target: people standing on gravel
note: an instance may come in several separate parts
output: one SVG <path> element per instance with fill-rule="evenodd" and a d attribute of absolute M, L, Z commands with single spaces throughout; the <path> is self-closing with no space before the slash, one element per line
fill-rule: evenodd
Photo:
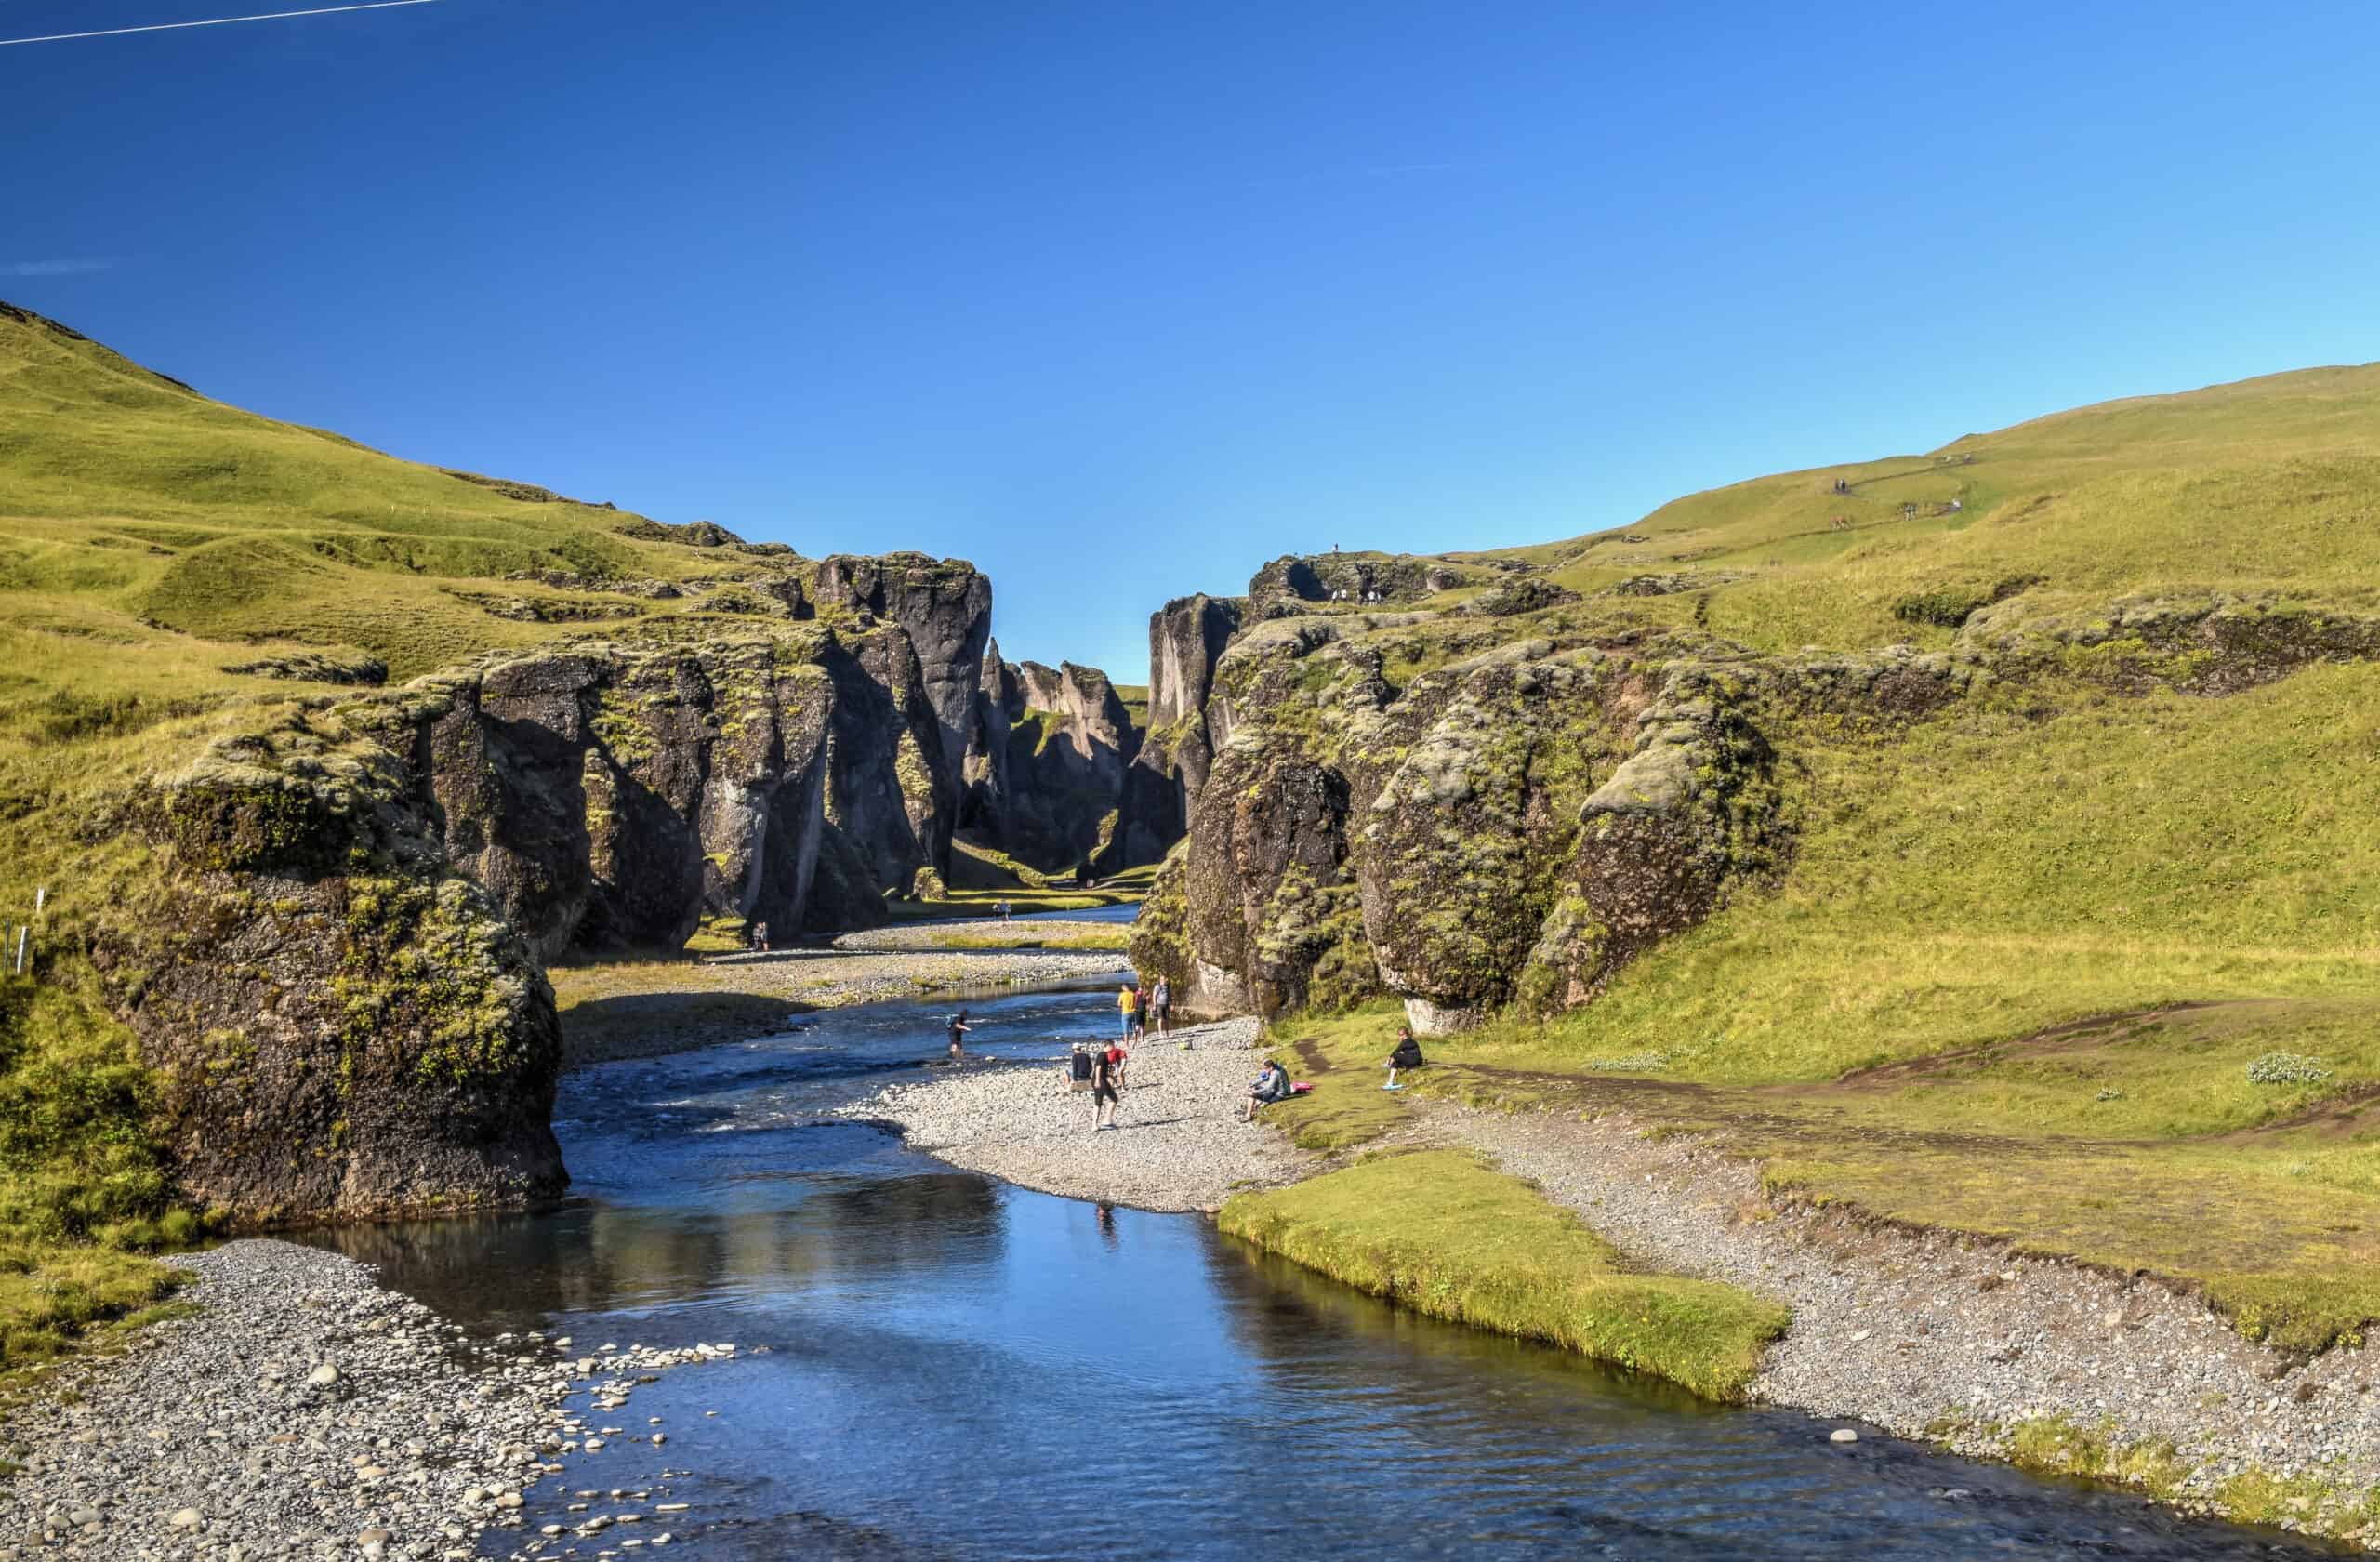
<path fill-rule="evenodd" d="M 1170 981 L 1160 974 L 1152 992 L 1153 1015 L 1160 1036 L 1170 1035 Z"/>
<path fill-rule="evenodd" d="M 1121 1047 L 1111 1047 L 1096 1055 L 1092 1068 L 1093 1132 L 1116 1128 L 1114 1119 L 1119 1097 Z"/>
<path fill-rule="evenodd" d="M 1118 1041 L 1110 1045 L 1104 1054 L 1112 1066 L 1119 1088 L 1125 1081 L 1130 1054 L 1128 1050 Z"/>
<path fill-rule="evenodd" d="M 1119 1035 L 1125 1039 L 1131 1039 L 1138 1021 L 1138 997 L 1133 986 L 1128 981 L 1121 986 L 1117 999 L 1120 1020 Z"/>
<path fill-rule="evenodd" d="M 1152 996 L 1149 988 L 1144 983 L 1135 988 L 1135 1005 L 1133 1028 L 1135 1039 L 1144 1040 L 1147 1034 L 1147 1026 L 1152 1006 Z"/>
<path fill-rule="evenodd" d="M 973 1028 L 967 1023 L 968 1012 L 962 1009 L 948 1021 L 949 1035 L 948 1049 L 950 1063 L 962 1064 L 965 1060 L 962 1038 Z"/>
<path fill-rule="evenodd" d="M 757 952 L 770 952 L 770 940 L 768 925 L 765 921 L 756 921 L 751 927 L 749 938 L 750 947 Z"/>
<path fill-rule="evenodd" d="M 1288 1098 L 1291 1092 L 1290 1083 L 1285 1070 L 1276 1059 L 1267 1058 L 1259 1076 L 1251 1085 L 1242 1107 L 1240 1119 L 1244 1123 L 1252 1123 L 1260 1107 Z"/>
<path fill-rule="evenodd" d="M 1397 1082 L 1398 1071 L 1415 1069 L 1424 1066 L 1424 1057 L 1408 1026 L 1400 1029 L 1400 1040 L 1386 1061 L 1388 1075 L 1383 1090 L 1393 1091 L 1406 1088 Z"/>

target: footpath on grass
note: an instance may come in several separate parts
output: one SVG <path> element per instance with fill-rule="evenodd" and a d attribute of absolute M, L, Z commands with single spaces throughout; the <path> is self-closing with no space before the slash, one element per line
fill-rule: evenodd
<path fill-rule="evenodd" d="M 1234 1197 L 1220 1212 L 1221 1227 L 1336 1277 L 1435 1315 L 1545 1341 L 1664 1376 L 1710 1396 L 1797 1408 L 1831 1419 L 1830 1436 L 1869 1427 L 2035 1469 L 2122 1483 L 2187 1509 L 2380 1546 L 2380 1371 L 2345 1318 L 2338 1282 L 2312 1273 L 2293 1314 L 2218 1306 L 2193 1275 L 2077 1258 L 2078 1236 L 2104 1249 L 2131 1240 L 2126 1200 L 2153 1226 L 2159 1199 L 2203 1171 L 2193 1158 L 2167 1170 L 2141 1145 L 1947 1137 L 1841 1107 L 1837 1089 L 1728 1091 L 1605 1075 L 1516 1074 L 1472 1063 L 1438 1061 L 1394 1095 L 1377 1088 L 1397 1018 L 1385 1009 L 1275 1026 L 1276 1050 L 1314 1092 L 1278 1109 L 1276 1128 L 1324 1157 L 1322 1175 L 1283 1189 Z M 2016 1161 L 2037 1184 L 2018 1204 L 2064 1243 L 2022 1244 L 1956 1223 L 1878 1218 L 1878 1206 L 1964 1211 L 1984 1171 L 1936 1169 L 1959 1154 Z M 2208 1266 L 2247 1262 L 2236 1248 L 2254 1206 L 2163 1236 L 2174 1254 Z M 2139 1048 L 2141 1018 L 2124 1015 L 2098 1028 L 2122 1048 Z M 2088 1225 L 2057 1220 L 2053 1190 L 2096 1218 Z M 2193 1013 L 2183 1029 L 2197 1058 L 2214 1021 Z M 2281 1242 L 2296 1215 L 2278 1203 L 2262 1211 Z M 2051 1162 L 2063 1154 L 2084 1171 L 2060 1179 Z"/>

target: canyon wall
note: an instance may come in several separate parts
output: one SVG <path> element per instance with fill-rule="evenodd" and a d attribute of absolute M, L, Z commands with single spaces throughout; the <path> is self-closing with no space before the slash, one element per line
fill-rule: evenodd
<path fill-rule="evenodd" d="M 185 1191 L 235 1226 L 518 1203 L 557 1195 L 567 1181 L 549 1124 L 561 1039 L 543 962 L 575 954 L 679 948 L 707 916 L 768 922 L 777 940 L 881 921 L 888 897 L 937 893 L 970 811 L 1092 854 L 1107 836 L 1139 733 L 1096 669 L 987 661 L 991 588 L 970 565 L 899 555 L 768 565 L 697 637 L 576 641 L 483 658 L 386 690 L 342 689 L 297 702 L 261 727 L 219 736 L 193 764 L 144 787 L 123 812 L 124 837 L 154 858 L 142 913 L 114 920 L 94 951 L 109 997 L 161 1081 L 160 1131 Z"/>

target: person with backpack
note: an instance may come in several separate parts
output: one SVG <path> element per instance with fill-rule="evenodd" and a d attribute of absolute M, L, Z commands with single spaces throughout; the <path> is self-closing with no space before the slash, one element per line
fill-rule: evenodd
<path fill-rule="evenodd" d="M 1112 1046 L 1095 1054 L 1091 1067 L 1091 1091 L 1093 1101 L 1093 1132 L 1117 1127 L 1114 1119 L 1119 1097 L 1121 1047 Z"/>
<path fill-rule="evenodd" d="M 1400 1028 L 1400 1040 L 1386 1061 L 1389 1075 L 1382 1090 L 1394 1091 L 1405 1088 L 1397 1082 L 1396 1076 L 1400 1070 L 1411 1070 L 1424 1066 L 1424 1058 L 1408 1026 Z"/>
<path fill-rule="evenodd" d="M 966 1023 L 968 1012 L 962 1009 L 948 1021 L 949 1040 L 948 1044 L 949 1061 L 955 1065 L 965 1063 L 962 1040 L 963 1036 L 973 1028 Z"/>
<path fill-rule="evenodd" d="M 1144 984 L 1135 988 L 1135 1004 L 1133 1019 L 1133 1035 L 1135 1039 L 1145 1039 L 1152 1001 L 1149 988 Z"/>

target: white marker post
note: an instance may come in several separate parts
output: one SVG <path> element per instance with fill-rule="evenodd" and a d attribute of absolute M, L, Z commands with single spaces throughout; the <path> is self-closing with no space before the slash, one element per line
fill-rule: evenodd
<path fill-rule="evenodd" d="M 15 973 L 22 975 L 25 961 L 29 927 L 20 926 L 18 931 L 18 944 L 15 963 Z"/>

